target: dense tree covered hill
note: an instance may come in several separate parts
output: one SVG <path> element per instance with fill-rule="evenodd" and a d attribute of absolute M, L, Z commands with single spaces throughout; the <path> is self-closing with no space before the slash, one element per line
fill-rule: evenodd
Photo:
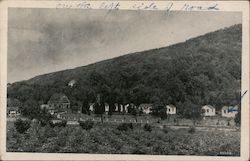
<path fill-rule="evenodd" d="M 233 104 L 237 103 L 237 99 L 240 91 L 241 69 L 241 50 L 242 28 L 239 24 L 210 33 L 171 46 L 129 54 L 115 58 L 76 68 L 38 76 L 26 81 L 14 83 L 8 88 L 8 97 L 12 97 L 17 98 L 23 102 L 32 99 L 38 102 L 47 102 L 50 96 L 56 92 L 62 92 L 68 95 L 73 104 L 77 104 L 81 103 L 86 104 L 93 101 L 97 93 L 102 94 L 102 100 L 111 103 L 117 102 L 123 104 L 132 102 L 136 104 L 145 103 L 174 104 L 183 110 L 192 107 L 210 104 L 219 108 L 223 105 Z M 72 80 L 76 81 L 73 87 L 69 87 L 68 84 Z"/>

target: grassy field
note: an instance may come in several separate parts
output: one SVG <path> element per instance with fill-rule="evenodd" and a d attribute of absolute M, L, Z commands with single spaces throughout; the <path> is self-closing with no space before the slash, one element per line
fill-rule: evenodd
<path fill-rule="evenodd" d="M 187 126 L 191 126 L 193 125 L 193 121 L 189 119 L 179 118 L 178 117 L 178 120 L 176 115 L 169 115 L 167 119 L 162 120 L 158 117 L 156 117 L 149 115 L 144 115 L 146 114 L 139 116 L 137 116 L 137 122 L 140 123 L 158 124 L 167 125 L 174 125 Z M 234 127 L 235 123 L 233 118 L 224 118 L 219 116 L 215 116 L 213 117 L 205 117 L 197 122 L 197 126 L 207 126 L 226 127 Z M 91 120 L 96 122 L 101 121 L 100 117 L 97 116 L 93 114 L 92 115 L 80 114 L 71 114 L 73 113 L 67 114 L 68 113 L 60 115 L 61 118 L 64 119 L 72 121 L 85 120 Z M 135 123 L 135 116 L 127 114 L 122 115 L 120 114 L 116 114 L 111 116 L 105 115 L 104 116 L 104 122 L 118 122 L 116 123 L 128 122 Z"/>
<path fill-rule="evenodd" d="M 93 128 L 89 130 L 84 130 L 78 125 L 68 125 L 65 127 L 55 127 L 53 128 L 48 125 L 42 127 L 37 123 L 32 123 L 31 127 L 23 134 L 18 133 L 14 127 L 8 124 L 7 139 L 7 151 L 12 152 L 37 152 L 60 153 L 88 153 L 111 154 L 141 154 L 164 155 L 207 155 L 216 156 L 221 155 L 240 156 L 240 132 L 236 130 L 230 130 L 232 131 L 214 129 L 200 130 L 198 128 L 191 132 L 189 128 L 172 129 L 168 127 L 164 128 L 152 127 L 152 131 L 146 131 L 143 127 L 144 124 L 137 124 L 133 123 L 133 129 L 130 129 L 122 131 L 117 129 L 118 123 L 95 123 Z"/>

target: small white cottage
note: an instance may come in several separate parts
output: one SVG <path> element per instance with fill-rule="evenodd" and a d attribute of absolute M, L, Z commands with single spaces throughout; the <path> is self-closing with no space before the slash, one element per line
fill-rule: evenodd
<path fill-rule="evenodd" d="M 89 109 L 92 113 L 94 110 L 94 103 L 89 103 Z"/>
<path fill-rule="evenodd" d="M 124 106 L 124 112 L 127 113 L 128 113 L 128 107 L 131 105 L 127 104 L 125 105 Z"/>
<path fill-rule="evenodd" d="M 140 109 L 144 112 L 142 113 L 149 114 L 151 112 L 153 105 L 151 104 L 143 103 L 145 104 L 141 104 L 139 105 L 139 109 Z"/>
<path fill-rule="evenodd" d="M 118 103 L 115 103 L 115 112 L 119 112 L 119 108 L 120 110 L 119 105 Z"/>
<path fill-rule="evenodd" d="M 109 111 L 109 104 L 107 103 L 105 103 L 105 112 L 108 113 Z"/>
<path fill-rule="evenodd" d="M 210 105 L 206 105 L 202 107 L 202 111 L 203 109 L 204 111 L 203 115 L 206 116 L 215 116 L 215 108 L 212 106 Z"/>
<path fill-rule="evenodd" d="M 20 110 L 22 103 L 17 99 L 12 98 L 8 98 L 7 101 L 7 116 L 11 117 L 15 117 L 19 115 L 20 115 Z"/>
<path fill-rule="evenodd" d="M 238 112 L 238 106 L 223 106 L 221 110 L 222 117 L 235 117 L 235 116 Z"/>
<path fill-rule="evenodd" d="M 68 86 L 72 88 L 76 83 L 76 80 L 71 80 L 68 84 Z"/>
<path fill-rule="evenodd" d="M 41 110 L 48 109 L 49 109 L 49 105 L 47 104 L 41 104 L 40 107 Z"/>
<path fill-rule="evenodd" d="M 171 114 L 169 115 L 176 114 L 176 107 L 173 105 L 167 105 L 166 108 L 166 114 Z"/>

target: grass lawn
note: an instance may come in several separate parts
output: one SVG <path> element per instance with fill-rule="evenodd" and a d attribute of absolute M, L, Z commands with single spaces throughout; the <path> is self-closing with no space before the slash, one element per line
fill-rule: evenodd
<path fill-rule="evenodd" d="M 137 116 L 137 122 L 140 123 L 147 123 L 155 125 L 159 124 L 166 125 L 174 125 L 187 126 L 191 126 L 193 125 L 193 121 L 189 119 L 179 118 L 177 122 L 177 120 L 175 115 L 169 115 L 167 119 L 162 120 L 158 117 L 156 117 L 149 115 L 143 114 L 145 115 Z M 233 127 L 235 126 L 234 119 L 232 118 L 224 118 L 222 117 L 216 116 L 214 117 L 205 117 L 199 121 L 197 122 L 197 126 L 208 126 L 227 127 Z M 64 119 L 72 121 L 85 120 L 91 120 L 96 122 L 100 122 L 101 118 L 98 116 L 94 114 L 89 115 L 83 114 L 66 113 L 61 115 L 61 118 Z M 121 115 L 123 114 L 114 114 L 110 117 L 109 115 L 103 115 L 104 121 L 105 122 L 115 122 L 119 123 L 124 122 L 128 122 L 135 123 L 135 116 L 127 114 Z"/>

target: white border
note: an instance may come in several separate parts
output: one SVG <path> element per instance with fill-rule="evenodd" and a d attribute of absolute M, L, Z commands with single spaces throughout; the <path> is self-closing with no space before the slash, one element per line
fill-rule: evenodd
<path fill-rule="evenodd" d="M 217 3 L 220 11 L 237 11 L 242 12 L 242 32 L 243 30 L 242 39 L 242 85 L 241 87 L 242 91 L 248 90 L 242 101 L 242 114 L 241 137 L 241 156 L 239 157 L 193 156 L 173 156 L 169 155 L 165 156 L 149 155 L 125 155 L 90 154 L 46 153 L 14 153 L 6 152 L 6 105 L 7 63 L 7 7 L 26 8 L 55 8 L 60 3 L 73 6 L 71 9 L 80 9 L 76 4 L 82 1 L 3 1 L 0 2 L 1 8 L 0 12 L 1 16 L 0 22 L 1 28 L 0 61 L 1 59 L 0 68 L 0 114 L 0 130 L 1 134 L 0 141 L 0 149 L 2 160 L 202 160 L 230 160 L 234 161 L 243 160 L 249 160 L 249 91 L 249 21 L 249 2 L 245 1 L 174 1 L 119 1 L 120 4 L 119 9 L 127 9 L 131 10 L 132 5 L 144 3 L 147 4 L 152 3 L 157 4 L 159 10 L 164 10 L 167 3 L 173 2 L 172 10 L 181 10 L 183 5 L 186 3 L 190 5 L 201 6 L 211 6 Z M 97 9 L 103 1 L 87 1 L 93 8 Z M 194 10 L 196 11 L 203 12 L 209 10 L 198 11 L 200 10 Z M 107 1 L 105 2 L 111 3 L 111 1 Z M 118 2 L 117 0 L 112 2 Z"/>

